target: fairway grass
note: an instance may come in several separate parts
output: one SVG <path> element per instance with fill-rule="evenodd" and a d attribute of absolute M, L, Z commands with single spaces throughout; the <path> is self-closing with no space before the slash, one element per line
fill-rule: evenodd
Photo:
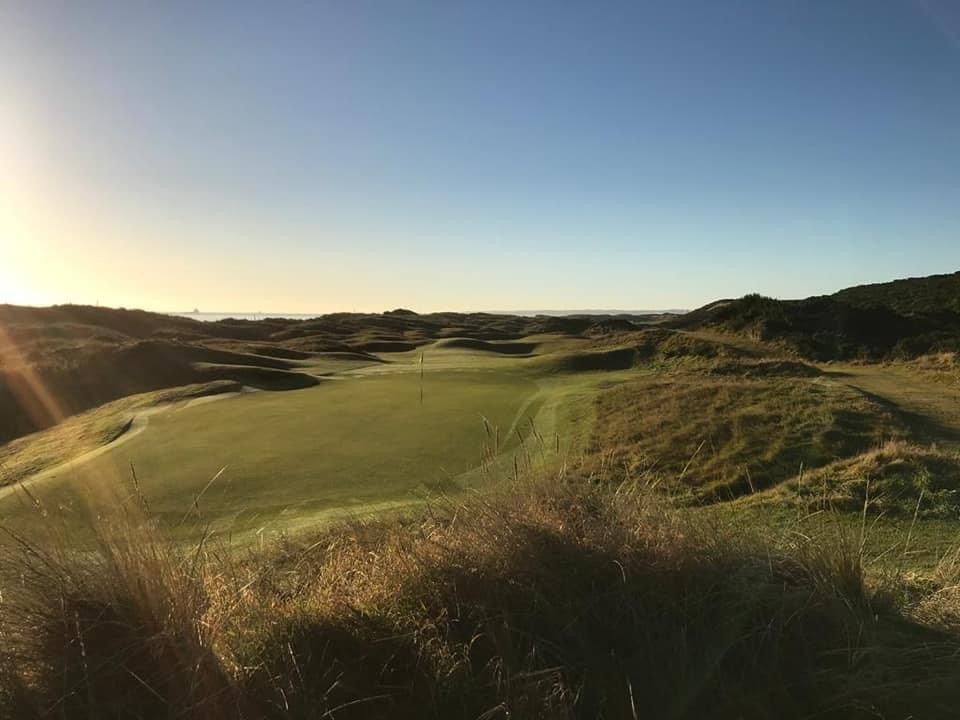
<path fill-rule="evenodd" d="M 484 422 L 501 433 L 500 453 L 508 453 L 521 443 L 515 428 L 531 422 L 542 406 L 536 382 L 521 373 L 439 372 L 425 378 L 420 402 L 420 377 L 414 373 L 362 376 L 324 382 L 318 387 L 286 393 L 248 393 L 219 402 L 177 408 L 150 418 L 149 427 L 131 440 L 75 469 L 30 488 L 41 504 L 77 512 L 85 502 L 130 489 L 132 467 L 150 509 L 167 524 L 236 521 L 239 529 L 339 510 L 401 504 L 440 490 L 451 489 L 453 480 L 481 464 L 486 434 Z M 10 497 L 2 511 L 8 518 L 23 506 L 23 497 Z"/>

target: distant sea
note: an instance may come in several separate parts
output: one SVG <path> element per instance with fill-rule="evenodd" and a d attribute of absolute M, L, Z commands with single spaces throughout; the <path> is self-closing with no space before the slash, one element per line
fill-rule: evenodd
<path fill-rule="evenodd" d="M 304 320 L 319 317 L 324 313 L 305 314 L 301 313 L 240 313 L 175 312 L 167 314 L 174 316 L 189 318 L 205 322 L 214 322 L 229 319 L 256 321 L 268 318 L 277 318 L 299 320 Z M 527 316 L 543 315 L 550 316 L 593 315 L 645 315 L 665 313 L 682 313 L 686 310 L 653 310 L 586 309 L 582 310 L 531 310 L 509 311 L 482 311 L 497 314 Z"/>
<path fill-rule="evenodd" d="M 214 322 L 229 319 L 257 321 L 269 318 L 276 318 L 300 320 L 304 320 L 318 317 L 323 313 L 309 314 L 285 313 L 220 313 L 192 312 L 182 313 L 175 312 L 167 314 L 172 316 L 188 318 L 206 322 Z"/>

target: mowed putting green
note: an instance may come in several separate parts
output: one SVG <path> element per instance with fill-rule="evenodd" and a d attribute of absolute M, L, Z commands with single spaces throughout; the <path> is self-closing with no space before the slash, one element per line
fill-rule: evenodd
<path fill-rule="evenodd" d="M 30 486 L 31 493 L 44 505 L 62 507 L 74 512 L 104 497 L 131 492 L 131 466 L 152 512 L 166 524 L 208 522 L 240 531 L 262 527 L 281 529 L 333 513 L 380 509 L 417 500 L 479 466 L 487 436 L 484 419 L 501 433 L 500 452 L 508 453 L 520 443 L 515 429 L 533 418 L 541 404 L 537 382 L 527 373 L 458 370 L 427 373 L 422 383 L 418 372 L 360 375 L 327 380 L 316 387 L 286 392 L 253 392 L 209 402 L 179 406 L 151 416 L 144 430 L 100 456 Z M 25 503 L 19 494 L 0 501 L 0 512 L 8 516 Z"/>

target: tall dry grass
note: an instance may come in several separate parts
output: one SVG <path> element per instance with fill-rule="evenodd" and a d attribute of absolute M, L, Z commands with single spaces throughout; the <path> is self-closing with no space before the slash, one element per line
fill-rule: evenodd
<path fill-rule="evenodd" d="M 281 542 L 267 552 L 221 551 L 207 541 L 189 549 L 167 542 L 140 513 L 128 510 L 98 524 L 98 541 L 89 549 L 19 538 L 5 549 L 2 584 L 2 708 L 7 717 L 105 718 L 654 718 L 953 717 L 958 691 L 960 642 L 951 631 L 920 624 L 904 614 L 887 587 L 875 588 L 864 571 L 862 535 L 809 536 L 798 530 L 773 539 L 712 516 L 673 509 L 644 488 L 555 478 L 515 482 L 495 493 L 436 502 L 416 518 L 355 524 Z"/>
<path fill-rule="evenodd" d="M 2 617 L 0 621 L 0 693 L 4 694 L 0 716 L 74 718 L 148 717 L 235 718 L 241 703 L 234 678 L 227 672 L 215 644 L 222 631 L 213 613 L 211 561 L 202 542 L 188 551 L 166 540 L 150 521 L 134 507 L 123 506 L 112 516 L 98 518 L 93 525 L 95 542 L 80 548 L 54 525 L 47 525 L 39 538 L 28 538 L 10 533 L 2 547 Z"/>

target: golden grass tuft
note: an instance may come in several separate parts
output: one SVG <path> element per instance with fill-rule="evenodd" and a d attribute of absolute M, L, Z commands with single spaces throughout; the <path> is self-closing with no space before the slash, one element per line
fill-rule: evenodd
<path fill-rule="evenodd" d="M 862 535 L 804 535 L 801 528 L 771 539 L 714 516 L 673 509 L 643 487 L 558 478 L 516 481 L 494 493 L 433 503 L 421 517 L 355 524 L 281 542 L 267 552 L 214 552 L 206 542 L 188 551 L 164 541 L 140 515 L 129 510 L 101 522 L 96 546 L 86 549 L 19 539 L 4 562 L 0 692 L 7 717 L 108 718 L 656 718 L 949 717 L 958 695 L 960 639 L 949 631 L 923 626 L 900 609 L 889 591 L 878 594 L 864 576 Z"/>
<path fill-rule="evenodd" d="M 893 434 L 905 432 L 886 409 L 850 388 L 836 387 L 801 377 L 761 377 L 705 376 L 699 372 L 676 372 L 666 375 L 650 375 L 625 382 L 601 393 L 597 401 L 598 418 L 590 450 L 595 458 L 604 458 L 606 475 L 614 479 L 645 479 L 696 501 L 727 500 L 768 488 L 796 477 L 799 467 L 816 468 L 869 450 Z M 740 364 L 741 370 L 757 366 Z"/>
<path fill-rule="evenodd" d="M 67 537 L 54 534 L 37 541 L 14 535 L 3 547 L 0 665 L 9 697 L 3 705 L 10 717 L 106 718 L 133 717 L 236 718 L 239 699 L 214 645 L 221 631 L 212 610 L 210 564 L 202 544 L 188 552 L 161 537 L 152 525 L 130 507 L 124 507 L 114 516 L 97 519 L 94 543 L 91 547 L 75 547 Z"/>
<path fill-rule="evenodd" d="M 955 519 L 960 515 L 960 455 L 957 451 L 930 446 L 923 446 L 903 440 L 889 440 L 866 452 L 836 461 L 811 472 L 806 476 L 802 488 L 791 482 L 789 491 L 804 496 L 813 494 L 839 510 L 855 509 L 862 505 L 869 489 L 872 509 L 894 516 L 908 516 L 915 512 L 924 517 Z"/>

